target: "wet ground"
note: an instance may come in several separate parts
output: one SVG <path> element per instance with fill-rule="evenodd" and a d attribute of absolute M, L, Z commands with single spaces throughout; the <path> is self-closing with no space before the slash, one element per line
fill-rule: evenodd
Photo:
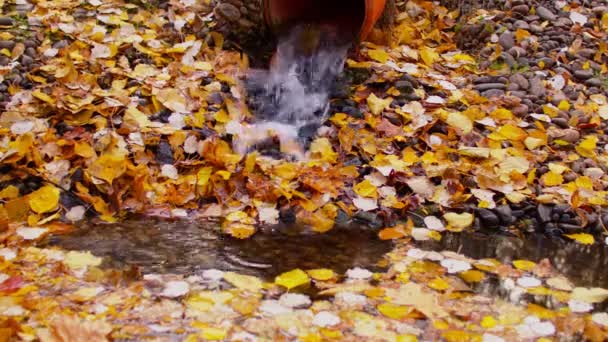
<path fill-rule="evenodd" d="M 139 266 L 144 273 L 162 273 L 195 274 L 211 268 L 254 275 L 269 279 L 283 272 L 298 268 L 306 269 L 329 268 L 341 274 L 352 267 L 361 267 L 376 271 L 381 270 L 383 256 L 393 248 L 393 242 L 379 240 L 375 232 L 356 226 L 334 230 L 325 234 L 306 234 L 296 227 L 279 229 L 272 232 L 261 232 L 246 240 L 239 240 L 219 234 L 216 223 L 207 223 L 150 219 L 139 219 L 111 225 L 89 223 L 68 235 L 51 237 L 46 243 L 72 250 L 90 251 L 95 255 L 104 257 L 105 265 L 109 267 Z M 608 266 L 608 246 L 601 244 L 586 246 L 563 240 L 539 235 L 530 235 L 522 239 L 514 237 L 473 233 L 445 234 L 440 242 L 415 242 L 420 248 L 427 249 L 456 251 L 474 259 L 495 258 L 504 263 L 519 259 L 538 261 L 548 258 L 557 270 L 567 276 L 578 286 L 608 287 L 608 272 L 603 272 Z"/>

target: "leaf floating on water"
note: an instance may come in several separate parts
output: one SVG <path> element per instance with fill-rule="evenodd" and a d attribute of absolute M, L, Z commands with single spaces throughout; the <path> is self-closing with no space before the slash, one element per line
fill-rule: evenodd
<path fill-rule="evenodd" d="M 310 277 L 315 280 L 322 281 L 327 281 L 333 279 L 336 275 L 334 271 L 329 269 L 314 269 L 312 270 L 308 270 L 307 272 Z"/>
<path fill-rule="evenodd" d="M 262 281 L 256 277 L 238 274 L 233 272 L 225 272 L 224 275 L 224 279 L 229 283 L 237 288 L 254 292 L 258 291 L 262 289 L 263 285 Z"/>
<path fill-rule="evenodd" d="M 43 228 L 22 227 L 17 229 L 16 233 L 20 236 L 25 240 L 35 240 L 37 239 L 47 232 L 48 232 L 48 229 L 44 228 Z"/>
<path fill-rule="evenodd" d="M 284 273 L 280 275 L 275 278 L 275 284 L 283 286 L 289 290 L 301 286 L 306 285 L 310 283 L 310 279 L 308 275 L 304 271 L 300 269 L 297 269 Z"/>
<path fill-rule="evenodd" d="M 536 266 L 536 263 L 526 260 L 514 260 L 513 263 L 514 267 L 520 270 L 525 271 L 529 271 L 533 270 Z"/>
<path fill-rule="evenodd" d="M 572 290 L 571 299 L 577 300 L 588 303 L 601 303 L 607 299 L 608 299 L 608 290 L 601 288 L 589 288 L 577 287 Z"/>
<path fill-rule="evenodd" d="M 565 234 L 565 236 L 579 243 L 586 245 L 591 245 L 595 243 L 595 239 L 592 234 L 582 233 L 578 233 L 574 234 Z"/>

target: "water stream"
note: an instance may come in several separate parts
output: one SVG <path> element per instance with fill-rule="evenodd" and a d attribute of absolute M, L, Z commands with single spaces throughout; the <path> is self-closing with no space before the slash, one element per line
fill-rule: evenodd
<path fill-rule="evenodd" d="M 280 38 L 275 55 L 268 70 L 259 69 L 250 71 L 245 82 L 248 95 L 249 105 L 256 115 L 256 122 L 249 126 L 230 127 L 228 131 L 236 136 L 234 149 L 240 153 L 244 153 L 269 136 L 274 136 L 279 139 L 284 151 L 300 159 L 304 158 L 304 152 L 297 142 L 304 132 L 315 132 L 327 117 L 329 106 L 329 95 L 336 79 L 343 70 L 346 57 L 351 44 L 351 38 L 341 36 L 334 30 L 316 25 L 303 25 L 296 27 Z"/>

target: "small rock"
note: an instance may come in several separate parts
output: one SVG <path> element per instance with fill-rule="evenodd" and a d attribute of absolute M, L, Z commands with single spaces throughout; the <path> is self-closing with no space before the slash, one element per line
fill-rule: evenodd
<path fill-rule="evenodd" d="M 517 13 L 521 15 L 526 15 L 529 13 L 529 9 L 530 10 L 528 5 L 523 4 L 521 5 L 513 6 L 511 10 L 512 10 L 513 13 Z"/>
<path fill-rule="evenodd" d="M 530 86 L 529 90 L 530 94 L 540 97 L 545 97 L 546 93 L 546 90 L 542 80 L 537 77 L 535 77 L 530 80 Z"/>
<path fill-rule="evenodd" d="M 498 215 L 502 223 L 506 225 L 509 225 L 515 222 L 515 218 L 509 205 L 502 205 L 494 209 L 494 210 Z"/>
<path fill-rule="evenodd" d="M 557 16 L 550 10 L 542 6 L 538 6 L 536 10 L 536 14 L 542 19 L 548 21 L 553 21 L 557 19 Z"/>
<path fill-rule="evenodd" d="M 491 98 L 500 97 L 504 96 L 505 93 L 504 90 L 496 89 L 490 89 L 480 94 L 483 96 L 487 98 Z"/>
<path fill-rule="evenodd" d="M 558 226 L 561 229 L 566 233 L 570 233 L 577 232 L 583 229 L 583 227 L 579 225 L 564 223 L 559 223 Z"/>
<path fill-rule="evenodd" d="M 590 87 L 601 87 L 605 84 L 604 83 L 601 79 L 597 78 L 591 78 L 585 81 L 585 85 L 589 86 Z"/>
<path fill-rule="evenodd" d="M 514 46 L 508 50 L 508 53 L 515 58 L 519 58 L 525 55 L 526 54 L 526 50 L 520 47 L 516 46 Z"/>
<path fill-rule="evenodd" d="M 517 74 L 513 74 L 509 79 L 509 81 L 516 84 L 522 89 L 528 89 L 529 85 L 529 83 L 527 79 L 520 73 L 515 73 Z"/>
<path fill-rule="evenodd" d="M 568 120 L 563 118 L 557 117 L 552 119 L 552 122 L 561 128 L 567 128 L 569 127 Z"/>
<path fill-rule="evenodd" d="M 563 131 L 562 132 L 562 136 L 559 138 L 570 143 L 576 143 L 580 138 L 580 133 L 578 130 L 572 129 L 567 129 Z"/>
<path fill-rule="evenodd" d="M 515 37 L 513 33 L 509 31 L 506 31 L 500 35 L 498 42 L 505 50 L 511 49 L 515 44 Z"/>
<path fill-rule="evenodd" d="M 21 58 L 21 63 L 25 66 L 29 66 L 34 62 L 33 58 L 27 55 L 23 55 Z"/>
<path fill-rule="evenodd" d="M 513 25 L 514 28 L 517 29 L 529 30 L 530 28 L 530 27 L 529 23 L 523 20 L 517 20 Z"/>
<path fill-rule="evenodd" d="M 14 41 L 10 40 L 1 40 L 0 43 L 0 49 L 5 49 L 12 50 L 16 43 Z"/>
<path fill-rule="evenodd" d="M 241 13 L 239 9 L 235 6 L 229 3 L 223 2 L 222 3 L 218 5 L 215 9 L 216 13 L 223 18 L 229 21 L 231 21 L 235 22 L 239 20 L 241 16 Z"/>
<path fill-rule="evenodd" d="M 487 209 L 477 209 L 478 216 L 481 218 L 484 225 L 490 227 L 495 227 L 499 225 L 500 221 L 499 217 L 492 211 Z"/>
<path fill-rule="evenodd" d="M 580 69 L 582 70 L 577 70 L 574 72 L 574 76 L 578 79 L 585 80 L 592 78 L 594 75 L 594 73 L 592 69 L 588 69 L 586 70 Z"/>
<path fill-rule="evenodd" d="M 529 112 L 529 107 L 526 105 L 524 103 L 513 108 L 512 111 L 513 114 L 519 117 L 522 117 L 528 114 Z"/>
<path fill-rule="evenodd" d="M 8 17 L 0 17 L 0 26 L 13 26 L 14 24 L 14 20 L 12 18 Z"/>
<path fill-rule="evenodd" d="M 474 90 L 475 89 L 481 92 L 492 89 L 506 89 L 506 85 L 501 83 L 486 83 L 482 84 L 478 84 L 474 86 Z"/>
<path fill-rule="evenodd" d="M 553 209 L 552 207 L 544 204 L 540 204 L 537 208 L 537 212 L 538 216 L 540 222 L 545 223 L 550 222 L 551 220 L 551 216 Z"/>

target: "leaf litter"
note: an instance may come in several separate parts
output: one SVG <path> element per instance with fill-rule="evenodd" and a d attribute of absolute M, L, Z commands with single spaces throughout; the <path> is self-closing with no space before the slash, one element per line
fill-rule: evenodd
<path fill-rule="evenodd" d="M 210 23 L 192 12 L 201 9 L 194 2 L 170 1 L 171 11 L 116 1 L 79 3 L 37 2 L 27 15 L 29 22 L 40 23 L 40 66 L 27 74 L 32 87 L 10 87 L 11 98 L 0 116 L 0 160 L 3 168 L 0 211 L 0 334 L 11 339 L 54 341 L 91 340 L 178 336 L 188 341 L 287 337 L 306 341 L 372 337 L 387 340 L 516 340 L 579 335 L 591 340 L 605 340 L 608 329 L 605 313 L 592 311 L 607 298 L 606 289 L 575 287 L 551 269 L 522 259 L 505 266 L 493 260 L 474 260 L 455 253 L 415 250 L 407 241 L 413 239 L 442 239 L 441 231 L 461 231 L 473 227 L 481 209 L 526 202 L 537 205 L 567 202 L 586 223 L 594 211 L 607 205 L 603 168 L 591 167 L 576 171 L 573 164 L 605 165 L 607 156 L 601 125 L 608 100 L 602 93 L 543 106 L 543 112 L 521 117 L 513 112 L 519 104 L 514 98 L 489 99 L 471 87 L 471 77 L 483 72 L 475 58 L 456 49 L 452 30 L 455 14 L 429 2 L 415 1 L 399 18 L 391 46 L 363 43 L 359 57 L 347 60 L 348 71 L 370 73 L 372 81 L 352 86 L 352 99 L 362 113 L 357 116 L 334 110 L 323 132 L 310 145 L 307 161 L 294 161 L 235 151 L 226 138 L 233 126 L 248 124 L 252 120 L 239 79 L 248 70 L 248 60 L 240 53 L 223 49 L 223 37 L 214 32 L 203 38 L 194 34 Z M 101 270 L 101 260 L 90 253 L 35 248 L 26 242 L 70 230 L 69 223 L 93 214 L 110 223 L 129 213 L 195 218 L 225 217 L 221 230 L 239 239 L 254 235 L 260 223 L 274 223 L 286 208 L 295 211 L 296 220 L 321 233 L 333 228 L 338 213 L 377 212 L 388 218 L 380 235 L 399 242 L 386 258 L 387 272 L 377 274 L 358 267 L 343 275 L 322 269 L 289 271 L 270 282 L 251 276 L 210 269 L 199 276 L 165 275 L 139 276 L 136 271 Z M 573 122 L 584 134 L 546 124 L 573 107 L 589 117 L 586 123 Z M 591 22 L 588 38 L 605 37 L 606 15 L 599 21 L 569 8 L 571 21 L 581 26 Z M 423 215 L 426 228 L 415 227 L 412 221 L 387 224 L 428 205 L 438 206 L 441 210 Z M 474 291 L 488 279 L 497 279 L 510 293 L 508 300 Z M 573 84 L 573 80 L 549 70 L 551 88 L 556 91 Z M 573 233 L 565 236 L 583 245 L 596 243 L 592 233 Z M 26 48 L 20 43 L 1 52 L 17 61 Z M 315 287 L 326 297 L 312 298 L 295 292 Z M 533 303 L 532 297 L 548 298 L 553 304 L 548 308 Z M 410 85 L 400 89 L 390 85 L 405 75 Z M 367 177 L 362 164 L 366 164 L 382 177 Z M 526 30 L 518 30 L 517 41 L 530 39 Z M 606 51 L 599 48 L 596 60 L 605 63 Z M 411 100 L 404 104 L 394 101 L 409 92 Z M 32 184 L 29 188 L 17 188 L 14 181 Z M 2 32 L 2 40 L 14 39 L 10 32 Z M 77 11 L 91 13 L 75 20 Z M 0 80 L 11 71 L 2 67 Z M 53 45 L 58 36 L 67 44 Z"/>

